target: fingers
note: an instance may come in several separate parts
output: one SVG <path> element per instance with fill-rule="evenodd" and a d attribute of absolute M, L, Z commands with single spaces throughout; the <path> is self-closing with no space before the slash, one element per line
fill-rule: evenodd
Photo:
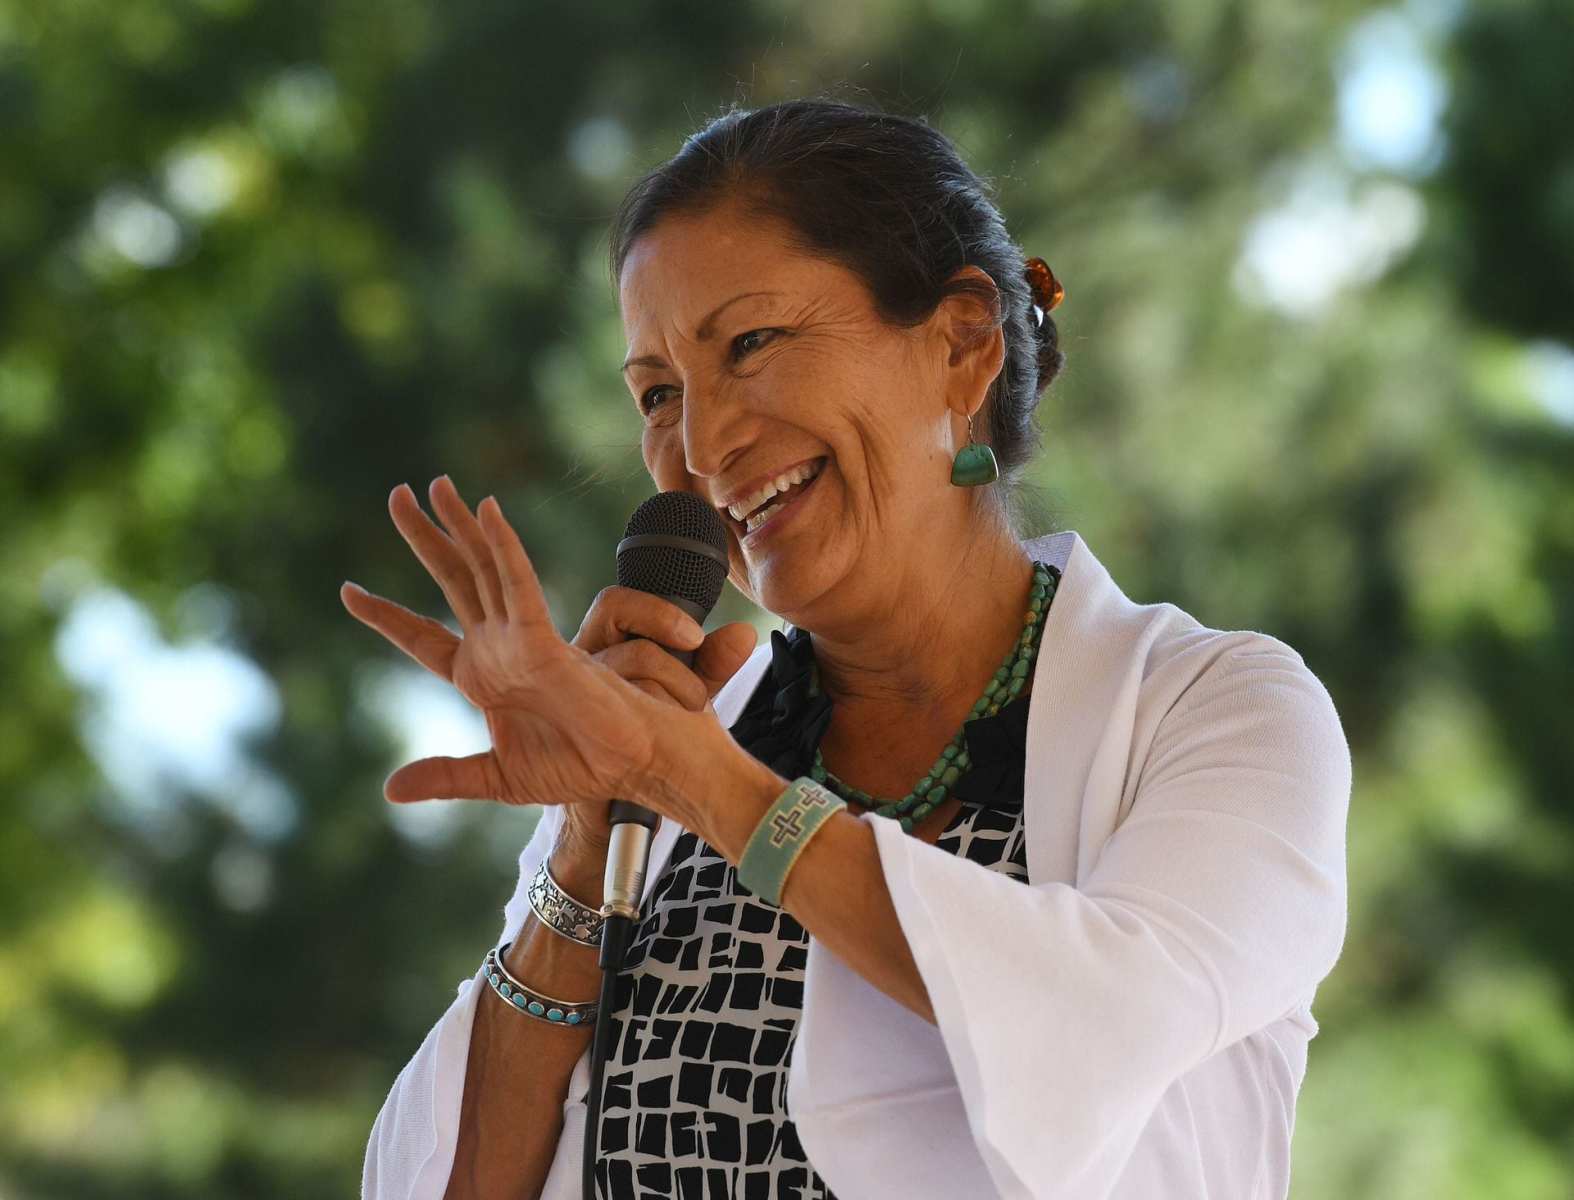
<path fill-rule="evenodd" d="M 660 699 L 670 699 L 692 711 L 702 711 L 709 694 L 701 678 L 654 642 L 643 638 L 636 638 L 609 646 L 593 656 L 600 662 L 648 693 Z"/>
<path fill-rule="evenodd" d="M 398 768 L 385 780 L 384 795 L 391 803 L 407 803 L 435 799 L 471 799 L 504 800 L 505 790 L 494 754 L 488 751 L 461 758 L 437 757 L 421 759 Z"/>
<path fill-rule="evenodd" d="M 341 587 L 340 598 L 351 615 L 379 633 L 432 673 L 447 681 L 451 681 L 453 659 L 461 640 L 438 621 L 414 612 L 396 603 L 368 592 L 347 580 Z"/>
<path fill-rule="evenodd" d="M 604 588 L 594 600 L 573 643 L 652 695 L 674 701 L 693 711 L 700 711 L 742 664 L 757 643 L 757 632 L 746 622 L 734 622 L 707 636 L 699 624 L 674 603 L 656 595 L 621 586 Z M 695 651 L 692 670 L 659 647 Z"/>
<path fill-rule="evenodd" d="M 555 630 L 548 605 L 535 570 L 517 535 L 504 516 L 496 497 L 488 496 L 478 507 L 481 526 L 498 570 L 504 610 L 510 621 L 526 624 L 542 624 Z"/>
<path fill-rule="evenodd" d="M 389 495 L 389 510 L 396 526 L 417 557 L 442 590 L 453 613 L 465 629 L 481 622 L 486 616 L 474 573 L 462 552 L 452 539 L 425 514 L 408 484 L 400 483 Z"/>
<path fill-rule="evenodd" d="M 659 596 L 627 587 L 614 585 L 603 589 L 594 599 L 572 643 L 577 647 L 594 654 L 614 644 L 636 637 L 648 638 L 674 649 L 693 650 L 701 645 L 705 636 L 700 625 L 674 603 Z"/>
<path fill-rule="evenodd" d="M 727 624 L 711 632 L 695 654 L 693 672 L 703 683 L 708 698 L 713 698 L 743 665 L 755 648 L 758 641 L 758 632 L 752 624 L 740 621 Z"/>
<path fill-rule="evenodd" d="M 448 476 L 444 475 L 434 479 L 429 488 L 429 496 L 434 510 L 441 519 L 469 568 L 483 609 L 493 620 L 505 617 L 503 590 L 492 549 L 480 525 Z"/>
<path fill-rule="evenodd" d="M 630 683 L 639 690 L 654 699 L 667 704 L 672 704 L 675 698 L 660 684 L 648 679 L 630 679 Z"/>

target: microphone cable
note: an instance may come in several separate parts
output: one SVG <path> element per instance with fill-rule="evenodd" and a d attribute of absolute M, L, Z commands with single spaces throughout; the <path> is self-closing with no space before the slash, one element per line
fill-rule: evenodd
<path fill-rule="evenodd" d="M 596 1200 L 595 1167 L 605 1063 L 611 1027 L 611 1017 L 620 969 L 632 935 L 634 923 L 624 916 L 609 916 L 604 920 L 600 961 L 603 973 L 591 1052 L 591 1073 L 587 1105 L 582 1164 L 582 1195 L 585 1200 Z"/>

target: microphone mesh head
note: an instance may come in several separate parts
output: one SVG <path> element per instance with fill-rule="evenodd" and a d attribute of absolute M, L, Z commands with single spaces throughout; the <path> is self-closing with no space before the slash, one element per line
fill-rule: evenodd
<path fill-rule="evenodd" d="M 692 492 L 670 491 L 656 494 L 639 505 L 630 518 L 623 537 L 653 534 L 690 539 L 713 547 L 723 557 L 721 562 L 698 550 L 672 546 L 641 546 L 626 548 L 617 555 L 618 584 L 657 595 L 682 597 L 708 614 L 717 601 L 726 579 L 727 531 L 720 515 L 712 505 Z"/>

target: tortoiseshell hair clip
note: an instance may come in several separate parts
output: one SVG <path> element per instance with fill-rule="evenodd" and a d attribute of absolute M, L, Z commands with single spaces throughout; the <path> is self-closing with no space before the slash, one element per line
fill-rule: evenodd
<path fill-rule="evenodd" d="M 1041 327 L 1049 311 L 1053 310 L 1064 298 L 1065 290 L 1043 258 L 1035 256 L 1027 260 L 1024 275 L 1028 282 L 1032 293 L 1035 327 Z"/>

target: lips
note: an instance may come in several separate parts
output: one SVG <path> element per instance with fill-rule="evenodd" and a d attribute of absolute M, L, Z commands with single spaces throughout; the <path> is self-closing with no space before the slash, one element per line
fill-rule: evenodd
<path fill-rule="evenodd" d="M 814 486 L 823 473 L 823 468 L 800 484 L 790 488 L 788 492 L 775 496 L 749 515 L 739 539 L 742 543 L 752 546 L 775 531 L 800 505 L 801 500 Z"/>
<path fill-rule="evenodd" d="M 789 491 L 791 487 L 812 478 L 823 466 L 826 459 L 822 458 L 806 460 L 764 479 L 748 492 L 740 494 L 731 502 L 719 506 L 736 520 L 745 521 L 747 517 L 776 495 Z"/>
<path fill-rule="evenodd" d="M 829 460 L 826 456 L 816 458 L 802 461 L 751 487 L 750 491 L 738 494 L 736 499 L 728 503 L 717 505 L 719 510 L 740 538 L 748 534 L 751 521 L 757 525 L 761 514 L 770 512 L 773 507 L 784 507 L 810 486 Z"/>

